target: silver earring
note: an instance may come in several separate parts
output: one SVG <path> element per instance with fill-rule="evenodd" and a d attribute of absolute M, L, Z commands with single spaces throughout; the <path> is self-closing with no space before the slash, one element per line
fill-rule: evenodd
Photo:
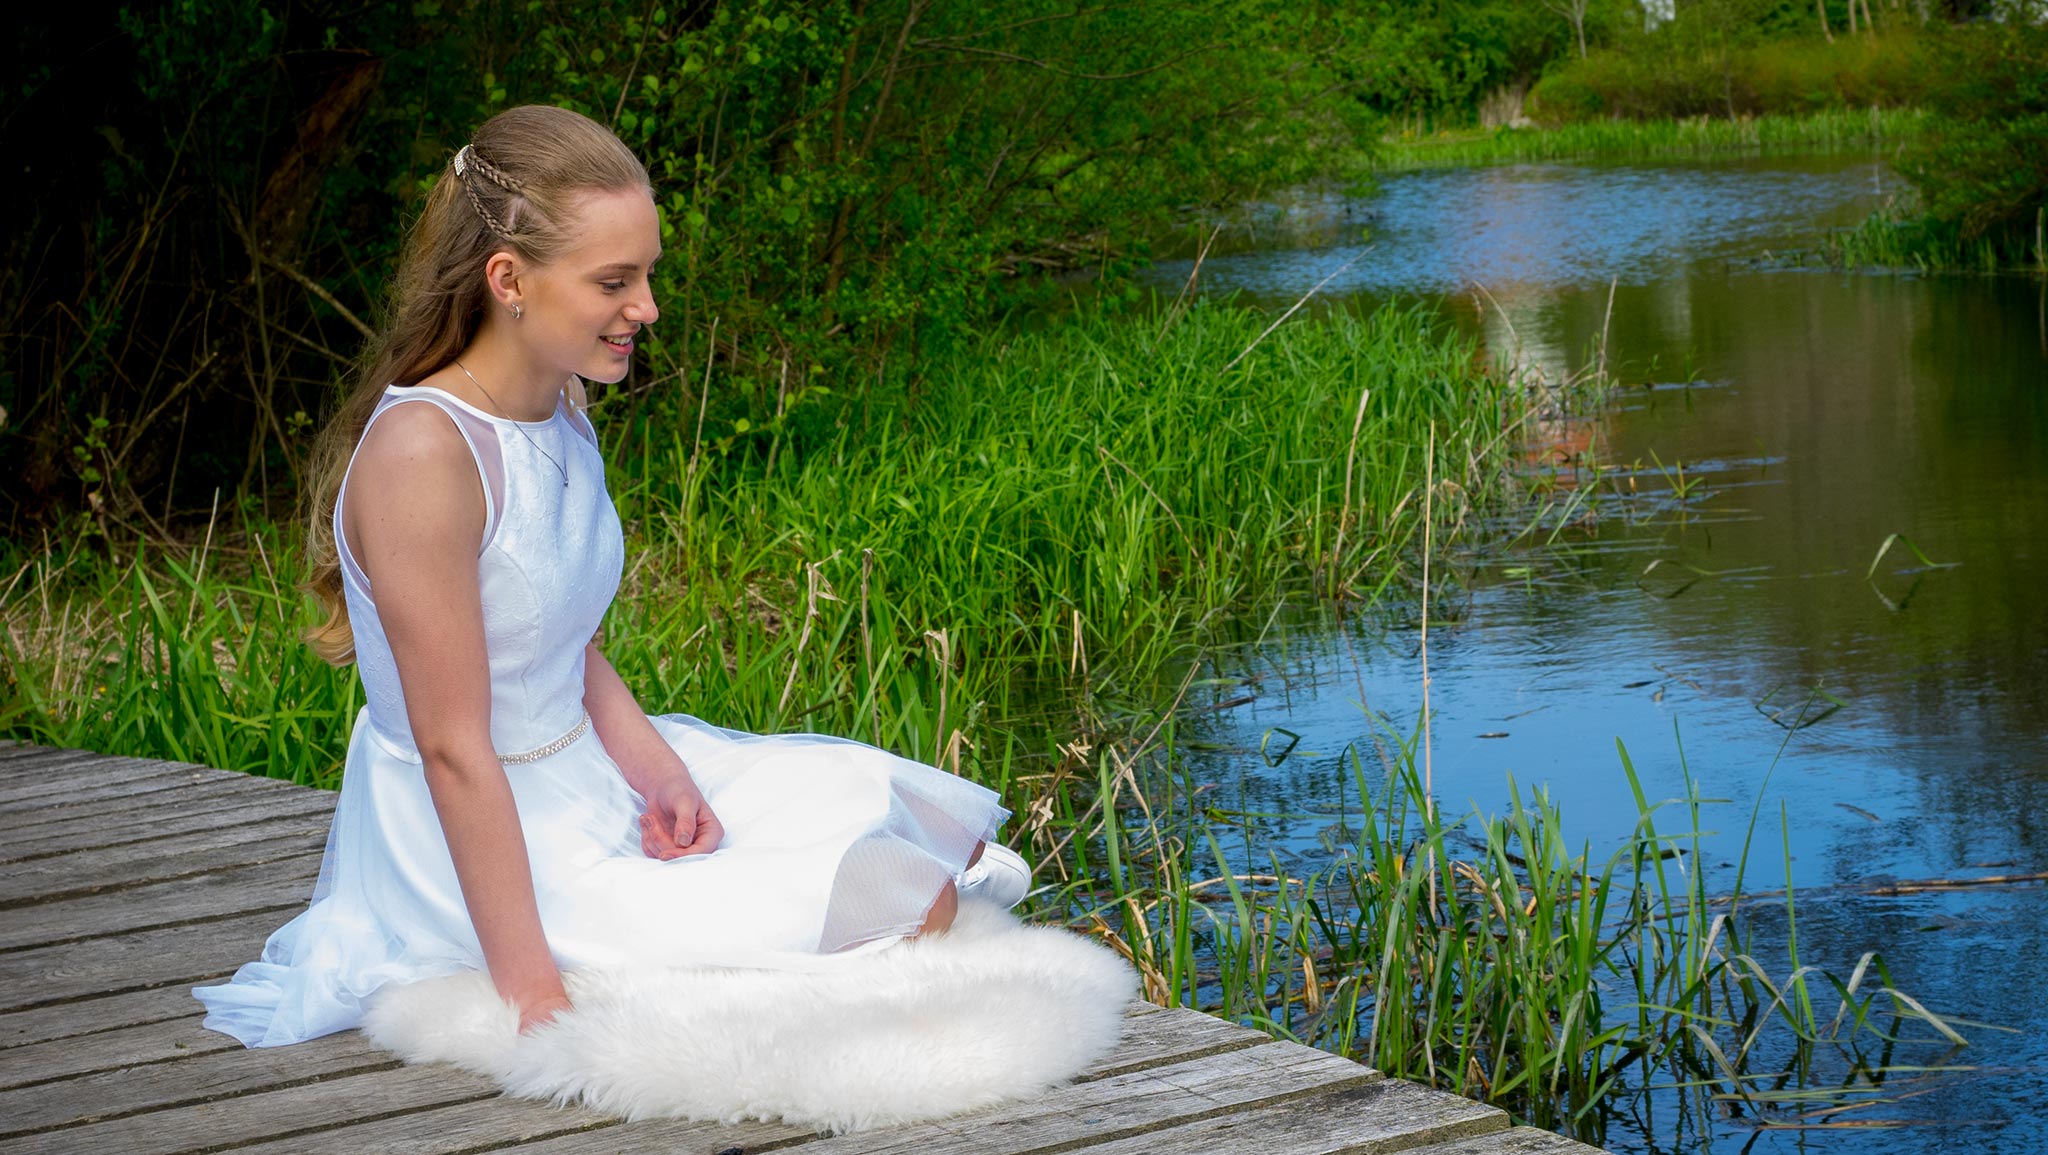
<path fill-rule="evenodd" d="M 515 321 L 521 319 L 523 313 L 522 308 L 518 303 L 514 303 L 511 307 L 513 316 Z"/>

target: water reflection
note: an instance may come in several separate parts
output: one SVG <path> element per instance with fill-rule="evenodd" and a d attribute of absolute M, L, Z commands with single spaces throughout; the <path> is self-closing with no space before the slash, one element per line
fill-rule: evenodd
<path fill-rule="evenodd" d="M 2027 886 L 1883 897 L 1867 893 L 1884 880 L 1984 877 L 2048 867 L 2048 301 L 2039 281 L 1844 275 L 1756 263 L 1868 211 L 1890 179 L 1876 163 L 1854 162 L 1636 168 L 1531 167 L 1396 176 L 1374 204 L 1373 249 L 1330 286 L 1363 299 L 1441 294 L 1447 315 L 1498 353 L 1562 379 L 1605 347 L 1627 389 L 1598 421 L 1544 428 L 1529 447 L 1534 511 L 1592 486 L 1565 520 L 1554 513 L 1521 548 L 1471 561 L 1446 589 L 1431 635 L 1435 783 L 1445 806 L 1502 810 L 1510 776 L 1557 798 L 1571 832 L 1603 856 L 1628 835 L 1636 816 L 1614 749 L 1625 742 L 1655 796 L 1682 792 L 1681 756 L 1715 806 L 1706 868 L 1735 860 L 1752 809 L 1763 817 L 1750 886 L 1782 884 L 1779 825 L 1786 824 L 1805 958 L 1845 973 L 1863 950 L 1882 951 L 1899 980 L 1941 1008 L 2020 1029 L 2014 1036 L 1978 1031 L 1968 1059 L 1987 1068 L 1873 1115 L 1963 1125 L 1971 1151 L 2032 1151 L 2048 1117 L 2037 1090 L 2048 1071 L 2048 1014 L 2031 995 L 2048 981 L 2037 929 L 2048 921 L 2048 888 Z M 1309 870 L 1329 857 L 1325 836 L 1351 803 L 1341 751 L 1418 717 L 1420 673 L 1413 630 L 1305 628 L 1237 673 L 1258 677 L 1259 699 L 1199 725 L 1221 748 L 1202 768 L 1248 810 L 1297 816 L 1263 824 L 1239 851 Z M 1360 240 L 1340 235 L 1330 247 L 1210 258 L 1205 286 L 1290 301 L 1352 256 Z M 1751 1150 L 1921 1151 L 1931 1133 L 1917 1129 L 1763 1134 Z M 1275 768 L 1248 754 L 1272 726 L 1301 734 L 1298 749 Z M 1616 1150 L 1672 1149 L 1670 1131 L 1610 1137 Z M 1810 701 L 1830 714 L 1798 730 L 1784 706 Z M 1939 567 L 1897 544 L 1867 581 L 1872 556 L 1897 533 Z M 1721 1122 L 1723 1145 L 1758 1137 L 1743 1123 Z M 1157 274 L 1177 286 L 1187 264 Z"/>

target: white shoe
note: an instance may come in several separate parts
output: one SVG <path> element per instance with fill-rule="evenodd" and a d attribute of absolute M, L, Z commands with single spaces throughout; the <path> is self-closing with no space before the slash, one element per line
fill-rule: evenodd
<path fill-rule="evenodd" d="M 1005 907 L 1013 907 L 1023 900 L 1031 889 L 1032 872 L 1028 863 L 1013 851 L 997 843 L 985 843 L 979 859 L 959 876 L 956 889 L 961 896 L 1000 904 Z"/>

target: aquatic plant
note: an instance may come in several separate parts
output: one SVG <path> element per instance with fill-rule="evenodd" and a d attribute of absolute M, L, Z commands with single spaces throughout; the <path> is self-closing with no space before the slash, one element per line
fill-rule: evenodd
<path fill-rule="evenodd" d="M 1895 987 L 1881 957 L 1865 953 L 1845 977 L 1801 961 L 1793 891 L 1753 895 L 1745 887 L 1756 814 L 1731 878 L 1713 879 L 1700 853 L 1704 800 L 1688 772 L 1683 797 L 1650 800 L 1625 747 L 1616 748 L 1639 814 L 1633 834 L 1604 861 L 1565 840 L 1561 816 L 1543 792 L 1512 793 L 1506 814 L 1445 815 L 1428 794 L 1420 729 L 1344 752 L 1354 791 L 1334 817 L 1352 830 L 1323 869 L 1303 875 L 1224 851 L 1233 824 L 1246 818 L 1202 803 L 1198 785 L 1176 778 L 1170 738 L 1142 772 L 1128 750 L 1101 751 L 1105 864 L 1064 898 L 1141 969 L 1151 1000 L 1191 1005 L 1359 1059 L 1384 1071 L 1504 1105 L 1527 1121 L 1601 1143 L 1611 1119 L 1648 1089 L 1664 1092 L 1704 1118 L 1733 1111 L 1768 1126 L 1870 1099 L 1886 1063 L 1863 1064 L 1859 1048 L 1917 1042 L 1943 1053 L 1965 1041 L 1957 1026 Z M 1820 1050 L 1849 1055 L 1863 1075 L 1831 1088 L 1810 1077 Z"/>

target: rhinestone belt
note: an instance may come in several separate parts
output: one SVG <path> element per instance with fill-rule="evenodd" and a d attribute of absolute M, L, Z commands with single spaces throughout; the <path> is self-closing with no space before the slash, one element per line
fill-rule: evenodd
<path fill-rule="evenodd" d="M 499 755 L 499 761 L 506 765 L 531 763 L 561 751 L 583 735 L 590 726 L 590 716 L 585 712 L 575 726 L 566 733 L 542 746 L 525 752 Z"/>

